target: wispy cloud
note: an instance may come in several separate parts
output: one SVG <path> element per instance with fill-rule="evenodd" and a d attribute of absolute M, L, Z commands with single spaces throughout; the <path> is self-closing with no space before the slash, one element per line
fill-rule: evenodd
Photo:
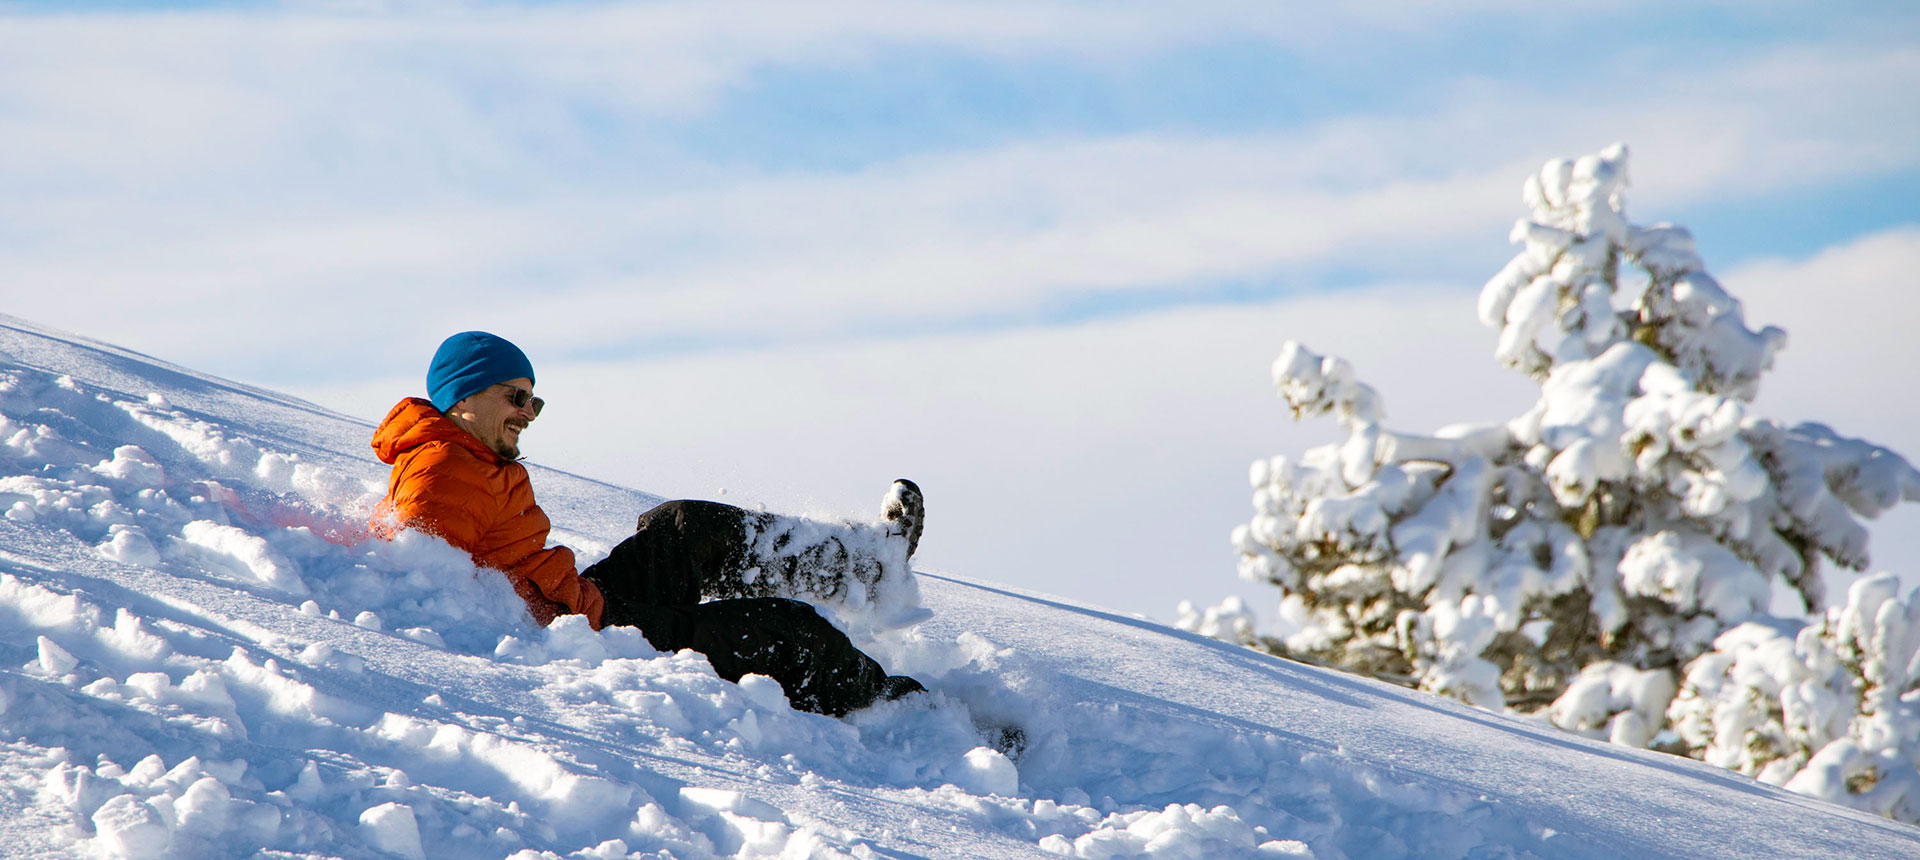
<path fill-rule="evenodd" d="M 77 311 L 129 322 L 165 318 L 178 342 L 148 348 L 192 354 L 216 332 L 227 349 L 252 346 L 275 361 L 312 347 L 278 333 L 235 345 L 230 324 L 193 309 L 196 301 L 273 315 L 276 295 L 327 294 L 339 302 L 313 322 L 382 342 L 408 321 L 436 315 L 444 326 L 499 326 L 503 315 L 535 342 L 592 353 L 765 343 L 1056 319 L 1062 306 L 1147 290 L 1162 304 L 1212 300 L 1226 284 L 1256 295 L 1313 287 L 1323 271 L 1358 268 L 1379 277 L 1478 277 L 1516 212 L 1517 179 L 1547 155 L 1578 155 L 1618 136 L 1636 144 L 1635 212 L 1680 217 L 1690 205 L 1920 166 L 1920 110 L 1888 82 L 1920 78 L 1920 50 L 1797 49 L 1659 77 L 1636 91 L 1543 92 L 1526 82 L 1460 84 L 1457 96 L 1421 114 L 1339 117 L 1297 129 L 1229 134 L 1149 133 L 1015 142 L 985 150 L 912 157 L 845 172 L 769 176 L 697 164 L 698 153 L 682 152 L 676 187 L 574 181 L 508 194 L 466 185 L 465 171 L 541 173 L 542 159 L 507 146 L 485 126 L 518 127 L 518 118 L 487 118 L 432 85 L 464 73 L 439 66 L 384 91 L 364 81 L 377 121 L 347 122 L 351 146 L 317 130 L 343 117 L 337 99 L 301 100 L 325 83 L 282 82 L 278 95 L 200 97 L 218 75 L 208 69 L 170 82 L 138 62 L 68 86 L 116 94 L 84 113 L 130 124 L 121 135 L 103 125 L 79 136 L 82 155 L 107 146 L 114 154 L 43 171 L 57 145 L 35 119 L 0 119 L 0 183 L 32 206 L 0 219 L 23 242 L 0 263 L 0 277 L 33 290 L 18 312 L 61 320 Z M 359 180 L 336 192 L 325 181 L 334 158 Z M 372 150 L 383 128 L 397 136 L 392 160 Z M 189 137 L 213 142 L 213 154 L 192 157 Z M 245 154 L 221 173 L 221 144 Z M 411 43 L 396 35 L 385 50 L 405 54 Z M 356 316 L 366 306 L 386 309 L 383 320 Z M 58 103 L 34 82 L 20 87 Z M 161 166 L 140 175 L 141 158 Z M 338 63 L 352 52 L 322 51 Z"/>

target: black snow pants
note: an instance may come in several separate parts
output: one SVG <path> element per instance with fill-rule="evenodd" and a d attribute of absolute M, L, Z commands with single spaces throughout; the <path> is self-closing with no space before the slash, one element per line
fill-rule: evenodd
<path fill-rule="evenodd" d="M 640 515 L 636 532 L 582 574 L 599 588 L 604 596 L 603 624 L 636 626 L 653 646 L 667 652 L 690 649 L 706 654 L 717 674 L 732 682 L 751 672 L 778 680 L 794 708 L 835 717 L 925 688 L 907 676 L 891 676 L 810 605 L 799 600 L 753 595 L 765 559 L 751 559 L 747 539 L 749 518 L 767 516 L 716 502 L 681 500 L 660 505 Z M 830 575 L 811 565 L 811 575 Z"/>

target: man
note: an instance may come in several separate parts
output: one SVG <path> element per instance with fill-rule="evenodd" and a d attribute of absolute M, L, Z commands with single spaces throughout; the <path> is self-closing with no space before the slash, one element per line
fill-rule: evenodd
<path fill-rule="evenodd" d="M 393 466 L 387 494 L 376 512 L 375 529 L 387 535 L 408 526 L 437 535 L 472 555 L 477 565 L 502 570 L 542 626 L 563 614 L 582 614 L 596 630 L 608 625 L 636 626 L 655 647 L 668 651 L 690 648 L 706 654 L 719 675 L 733 681 L 750 672 L 777 679 L 796 708 L 837 716 L 924 688 L 911 678 L 890 675 L 796 594 L 855 608 L 872 604 L 902 608 L 918 601 L 907 563 L 924 525 L 924 505 L 917 485 L 896 480 L 884 503 L 881 524 L 824 523 L 755 512 L 713 502 L 670 501 L 640 515 L 635 533 L 582 573 L 570 548 L 545 546 L 551 523 L 536 502 L 518 449 L 521 435 L 542 410 L 531 363 L 518 347 L 489 332 L 463 332 L 443 341 L 428 368 L 428 399 L 404 398 L 376 429 L 372 444 L 381 460 Z"/>

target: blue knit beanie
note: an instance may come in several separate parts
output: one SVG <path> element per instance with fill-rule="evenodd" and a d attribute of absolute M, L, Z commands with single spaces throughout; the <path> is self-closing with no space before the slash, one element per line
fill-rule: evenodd
<path fill-rule="evenodd" d="M 486 332 L 468 331 L 448 337 L 437 349 L 427 374 L 428 399 L 443 413 L 462 400 L 495 384 L 522 377 L 534 380 L 532 364 L 522 350 L 503 338 Z"/>

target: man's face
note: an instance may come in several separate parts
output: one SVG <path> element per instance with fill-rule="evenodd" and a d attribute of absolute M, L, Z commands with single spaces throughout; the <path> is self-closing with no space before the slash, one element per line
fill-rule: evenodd
<path fill-rule="evenodd" d="M 455 404 L 447 415 L 458 425 L 472 434 L 498 455 L 507 460 L 519 459 L 519 436 L 535 416 L 531 400 L 525 407 L 517 407 L 512 403 L 516 389 L 523 389 L 531 393 L 533 384 L 529 378 L 517 378 L 493 385 Z"/>

